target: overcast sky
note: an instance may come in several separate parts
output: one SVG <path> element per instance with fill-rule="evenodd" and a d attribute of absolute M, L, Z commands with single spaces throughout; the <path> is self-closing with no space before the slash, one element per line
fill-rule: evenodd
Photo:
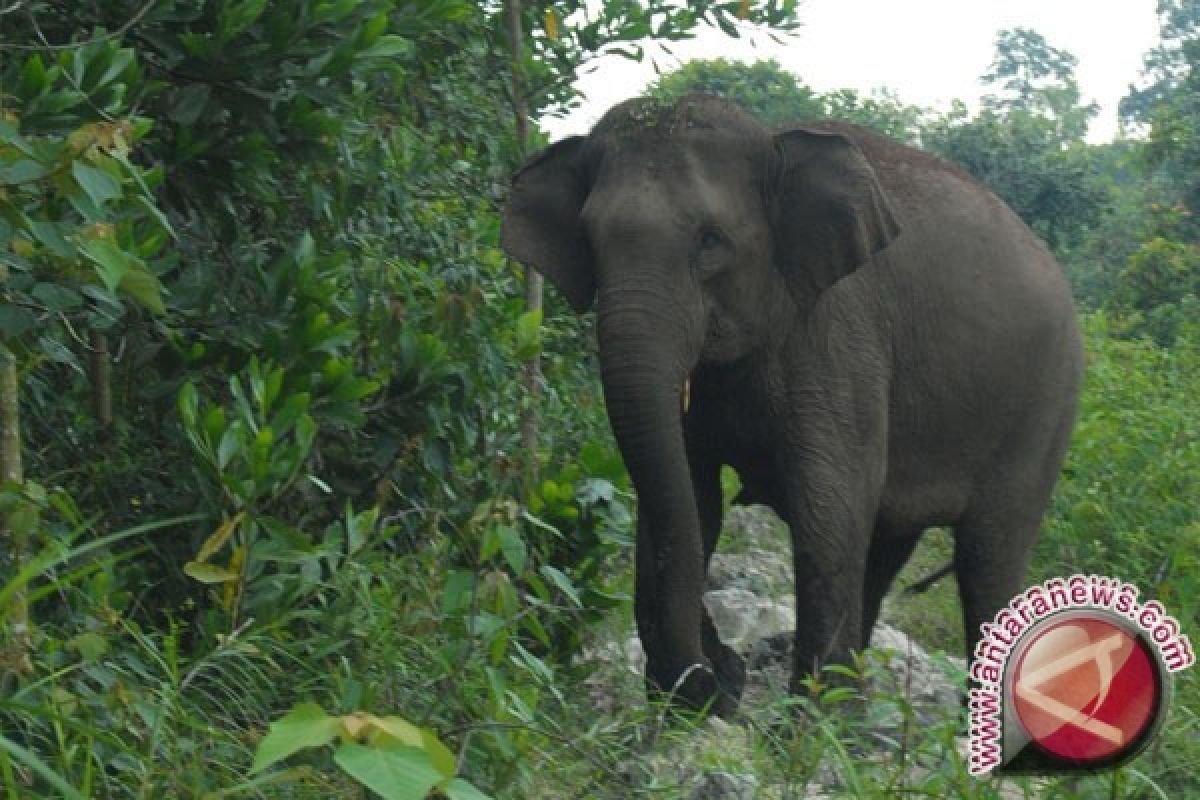
<path fill-rule="evenodd" d="M 946 109 L 955 97 L 975 106 L 984 89 L 977 81 L 991 63 L 997 31 L 1023 26 L 1041 33 L 1052 46 L 1069 51 L 1078 58 L 1077 77 L 1085 100 L 1094 100 L 1102 107 L 1087 136 L 1093 142 L 1109 141 L 1116 132 L 1118 102 L 1132 82 L 1139 81 L 1143 54 L 1159 40 L 1154 0 L 800 0 L 801 28 L 781 45 L 760 33 L 736 41 L 710 29 L 695 40 L 671 45 L 672 55 L 651 47 L 643 64 L 612 57 L 596 62 L 597 68 L 579 83 L 587 97 L 582 108 L 563 119 L 542 121 L 555 138 L 586 131 L 610 105 L 636 94 L 656 77 L 652 59 L 663 72 L 691 59 L 723 57 L 744 61 L 773 58 L 820 92 L 845 87 L 866 91 L 885 86 L 910 104 Z"/>

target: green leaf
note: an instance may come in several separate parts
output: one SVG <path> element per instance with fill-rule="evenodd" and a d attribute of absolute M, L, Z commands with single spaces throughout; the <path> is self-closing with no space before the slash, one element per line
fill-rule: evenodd
<path fill-rule="evenodd" d="M 85 800 L 84 795 L 67 783 L 59 775 L 57 771 L 40 760 L 34 752 L 27 749 L 0 734 L 0 750 L 4 751 L 13 760 L 24 765 L 49 785 L 55 789 L 64 800 Z"/>
<path fill-rule="evenodd" d="M 157 277 L 142 266 L 134 266 L 122 276 L 118 287 L 135 299 L 144 307 L 153 313 L 161 315 L 166 313 L 166 308 L 162 298 L 163 288 Z"/>
<path fill-rule="evenodd" d="M 515 574 L 519 575 L 524 572 L 527 562 L 527 549 L 525 543 L 517 530 L 507 526 L 499 527 L 496 532 L 500 542 L 500 549 L 505 560 L 513 570 Z"/>
<path fill-rule="evenodd" d="M 25 159 L 6 167 L 0 168 L 0 184 L 9 185 L 17 185 L 38 180 L 49 173 L 49 168 L 37 162 Z"/>
<path fill-rule="evenodd" d="M 516 340 L 516 357 L 521 360 L 529 360 L 540 354 L 541 346 L 540 328 L 542 320 L 542 312 L 540 308 L 528 311 L 520 315 L 517 321 Z"/>
<path fill-rule="evenodd" d="M 422 745 L 430 757 L 431 764 L 446 778 L 452 777 L 457 769 L 457 759 L 453 752 L 447 747 L 433 731 L 421 728 L 420 733 L 422 740 Z"/>
<path fill-rule="evenodd" d="M 94 84 L 93 90 L 101 87 L 109 83 L 125 71 L 134 61 L 134 50 L 131 48 L 120 48 L 114 54 L 112 60 L 103 74 Z"/>
<path fill-rule="evenodd" d="M 24 139 L 20 136 L 16 122 L 6 119 L 0 119 L 0 143 L 11 145 L 25 155 L 31 158 L 35 158 L 35 152 L 32 146 Z"/>
<path fill-rule="evenodd" d="M 76 250 L 66 239 L 62 234 L 62 223 L 38 220 L 40 221 L 31 221 L 29 228 L 39 242 L 48 248 L 57 256 L 61 258 L 72 259 L 76 256 Z"/>
<path fill-rule="evenodd" d="M 79 373 L 84 374 L 83 369 L 76 356 L 68 347 L 61 342 L 48 336 L 40 336 L 38 342 L 45 356 L 54 362 L 69 366 Z"/>
<path fill-rule="evenodd" d="M 324 746 L 334 739 L 341 729 L 341 719 L 327 715 L 318 705 L 311 703 L 300 703 L 282 718 L 272 723 L 266 736 L 259 742 L 250 773 L 255 774 L 303 749 Z"/>
<path fill-rule="evenodd" d="M 132 265 L 132 258 L 110 241 L 106 239 L 94 239 L 87 242 L 81 247 L 81 251 L 95 263 L 97 273 L 105 286 L 110 292 L 115 293 L 122 280 Z"/>
<path fill-rule="evenodd" d="M 239 576 L 234 572 L 221 566 L 195 561 L 188 561 L 184 567 L 184 573 L 203 584 L 217 584 L 237 581 Z"/>
<path fill-rule="evenodd" d="M 103 636 L 93 631 L 85 631 L 67 640 L 66 645 L 80 654 L 84 661 L 94 661 L 104 656 L 109 650 L 108 642 Z"/>
<path fill-rule="evenodd" d="M 40 283 L 35 285 L 30 294 L 47 308 L 52 311 L 61 311 L 79 307 L 82 303 L 82 297 L 79 292 L 71 288 L 47 283 Z"/>
<path fill-rule="evenodd" d="M 13 340 L 37 325 L 37 319 L 29 310 L 8 303 L 0 304 L 0 337 L 6 340 Z"/>
<path fill-rule="evenodd" d="M 120 181 L 102 170 L 87 165 L 79 161 L 73 161 L 72 166 L 72 173 L 80 187 L 84 190 L 95 205 L 99 207 L 109 200 L 119 197 L 121 193 Z"/>
<path fill-rule="evenodd" d="M 392 59 L 409 56 L 414 50 L 412 42 L 398 35 L 390 34 L 381 37 L 372 45 L 356 54 L 358 59 Z"/>
<path fill-rule="evenodd" d="M 349 775 L 387 800 L 425 800 L 432 789 L 444 780 L 444 776 L 432 765 L 429 753 L 419 748 L 407 747 L 380 750 L 352 743 L 339 746 L 334 755 L 335 762 Z"/>
<path fill-rule="evenodd" d="M 545 565 L 538 571 L 544 576 L 551 580 L 560 590 L 570 598 L 577 607 L 583 607 L 576 589 L 568 577 L 558 569 L 549 565 Z"/>
<path fill-rule="evenodd" d="M 17 88 L 17 97 L 26 102 L 39 95 L 44 91 L 47 85 L 47 72 L 40 55 L 35 53 L 27 59 L 22 68 Z"/>
<path fill-rule="evenodd" d="M 83 92 L 73 89 L 61 89 L 45 95 L 30 103 L 26 113 L 30 115 L 55 115 L 79 105 L 87 101 L 87 96 Z"/>
<path fill-rule="evenodd" d="M 209 99 L 211 91 L 207 84 L 195 83 L 185 87 L 177 92 L 171 105 L 168 115 L 171 120 L 182 125 L 189 126 L 195 124 L 201 115 Z"/>
<path fill-rule="evenodd" d="M 446 795 L 449 800 L 494 800 L 491 796 L 483 793 L 470 783 L 460 778 L 455 778 L 443 786 L 439 787 L 439 790 Z"/>
<path fill-rule="evenodd" d="M 226 0 L 221 6 L 219 12 L 219 30 L 220 39 L 223 43 L 248 28 L 261 16 L 267 5 L 267 0 L 245 0 L 239 3 L 232 0 Z"/>

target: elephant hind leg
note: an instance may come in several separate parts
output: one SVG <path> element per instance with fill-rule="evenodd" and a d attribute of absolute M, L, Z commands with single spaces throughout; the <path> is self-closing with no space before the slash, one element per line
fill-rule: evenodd
<path fill-rule="evenodd" d="M 972 657 L 981 635 L 981 625 L 992 620 L 997 612 L 1006 606 L 1022 588 L 1032 547 L 1040 528 L 1041 504 L 1035 512 L 1023 508 L 1019 514 L 1009 514 L 999 510 L 977 515 L 969 515 L 955 528 L 954 564 L 962 607 L 968 661 Z"/>
<path fill-rule="evenodd" d="M 968 661 L 972 656 L 981 635 L 980 625 L 989 621 L 1025 587 L 1025 572 L 1063 461 L 1074 413 L 1066 413 L 1048 438 L 1039 431 L 1024 442 L 1025 448 L 1013 446 L 1016 452 L 1030 452 L 1040 445 L 1040 454 L 1037 458 L 996 463 L 970 502 L 955 528 L 954 563 L 962 606 Z"/>
<path fill-rule="evenodd" d="M 719 538 L 723 516 L 719 461 L 690 454 L 692 475 L 698 509 L 704 552 L 704 564 L 706 572 Z M 743 659 L 731 648 L 722 642 L 706 606 L 702 611 L 702 647 L 705 655 L 711 663 L 719 686 L 728 705 L 737 705 L 745 682 L 745 667 Z"/>
<path fill-rule="evenodd" d="M 924 529 L 916 526 L 897 530 L 878 521 L 868 553 L 864 577 L 861 636 L 861 647 L 868 647 L 873 629 L 878 619 L 882 603 L 895 577 L 910 557 Z"/>

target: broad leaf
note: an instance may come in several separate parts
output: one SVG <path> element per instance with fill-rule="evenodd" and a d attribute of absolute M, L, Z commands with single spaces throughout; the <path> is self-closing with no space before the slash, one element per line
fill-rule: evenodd
<path fill-rule="evenodd" d="M 121 195 L 120 181 L 102 170 L 87 165 L 79 161 L 73 161 L 72 166 L 72 173 L 76 181 L 97 207 L 101 207 L 104 203 Z"/>
<path fill-rule="evenodd" d="M 413 44 L 403 37 L 393 34 L 383 36 L 370 46 L 356 54 L 359 59 L 394 59 L 407 56 L 413 51 Z"/>
<path fill-rule="evenodd" d="M 351 743 L 340 746 L 334 754 L 334 761 L 352 777 L 387 800 L 425 800 L 432 789 L 446 778 L 432 764 L 428 753 L 421 749 L 410 747 L 390 749 L 377 749 Z"/>
<path fill-rule="evenodd" d="M 327 715 L 318 705 L 311 703 L 301 703 L 282 718 L 272 723 L 268 733 L 259 743 L 250 773 L 255 774 L 303 749 L 324 746 L 337 737 L 341 728 L 341 719 Z"/>
<path fill-rule="evenodd" d="M 121 278 L 119 288 L 136 300 L 145 308 L 153 313 L 161 315 L 166 313 L 166 308 L 162 298 L 163 289 L 161 284 L 156 276 L 143 267 L 134 265 Z"/>
<path fill-rule="evenodd" d="M 115 293 L 125 275 L 133 265 L 131 257 L 107 239 L 94 239 L 85 243 L 80 250 L 95 263 L 97 273 L 104 285 L 110 292 Z"/>
<path fill-rule="evenodd" d="M 548 578 L 562 591 L 568 596 L 577 607 L 583 607 L 576 588 L 565 574 L 557 568 L 549 565 L 545 565 L 539 570 L 542 575 Z"/>
<path fill-rule="evenodd" d="M 8 166 L 0 167 L 0 185 L 16 185 L 33 181 L 40 179 L 49 172 L 49 168 L 37 162 L 25 159 Z"/>
<path fill-rule="evenodd" d="M 0 306 L 0 338 L 7 340 L 12 340 L 36 326 L 37 320 L 33 314 L 24 308 L 5 303 Z"/>
<path fill-rule="evenodd" d="M 483 793 L 470 783 L 460 778 L 456 778 L 438 789 L 443 793 L 451 800 L 492 800 L 491 796 Z"/>
<path fill-rule="evenodd" d="M 73 288 L 47 283 L 40 283 L 35 285 L 30 294 L 47 308 L 52 311 L 60 311 L 75 308 L 82 304 L 82 296 Z"/>

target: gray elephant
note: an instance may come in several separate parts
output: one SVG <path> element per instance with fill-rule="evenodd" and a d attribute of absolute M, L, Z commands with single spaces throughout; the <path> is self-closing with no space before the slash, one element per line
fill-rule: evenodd
<path fill-rule="evenodd" d="M 720 641 L 702 603 L 706 569 L 721 527 L 720 466 L 735 468 L 750 499 L 770 505 L 792 530 L 797 612 L 792 685 L 825 663 L 847 662 L 851 651 L 865 646 L 889 586 L 927 526 L 954 527 L 954 557 L 970 654 L 985 622 L 1017 592 L 1072 430 L 1083 361 L 1070 291 L 1049 251 L 1003 202 L 955 166 L 854 125 L 827 121 L 772 134 L 735 105 L 713 97 L 692 96 L 671 104 L 640 98 L 613 107 L 588 135 L 555 142 L 518 172 L 503 218 L 502 245 L 512 257 L 546 275 L 579 313 L 596 306 L 602 382 L 610 421 L 638 496 L 635 615 L 647 659 L 647 685 L 688 706 L 728 712 L 737 706 L 744 672 L 741 660 Z"/>

